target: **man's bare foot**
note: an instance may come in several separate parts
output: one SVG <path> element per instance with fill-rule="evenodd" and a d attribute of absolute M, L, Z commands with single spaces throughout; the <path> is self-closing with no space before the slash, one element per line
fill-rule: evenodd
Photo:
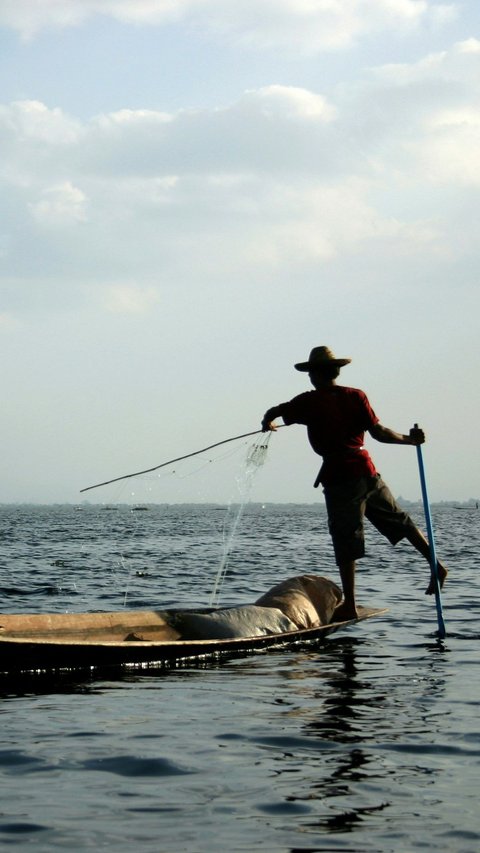
<path fill-rule="evenodd" d="M 335 609 L 332 617 L 331 622 L 341 622 L 353 620 L 358 618 L 358 614 L 356 609 L 354 605 L 347 604 L 346 602 L 342 601 Z"/>
<path fill-rule="evenodd" d="M 442 589 L 446 578 L 448 574 L 448 570 L 437 560 L 437 572 L 439 585 L 440 589 Z M 425 594 L 431 595 L 435 593 L 435 581 L 432 575 L 430 582 L 428 586 Z"/>

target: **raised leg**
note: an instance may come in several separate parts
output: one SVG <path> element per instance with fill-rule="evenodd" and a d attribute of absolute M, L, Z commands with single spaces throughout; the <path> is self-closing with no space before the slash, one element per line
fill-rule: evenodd
<path fill-rule="evenodd" d="M 407 534 L 407 539 L 428 562 L 430 564 L 431 560 L 430 547 L 428 541 L 422 532 L 417 527 L 412 527 Z M 439 561 L 437 561 L 437 572 L 440 589 L 442 589 L 446 578 L 448 574 L 448 571 L 444 565 Z M 433 594 L 435 590 L 433 574 L 431 572 L 431 577 L 430 582 L 426 590 L 426 594 Z"/>

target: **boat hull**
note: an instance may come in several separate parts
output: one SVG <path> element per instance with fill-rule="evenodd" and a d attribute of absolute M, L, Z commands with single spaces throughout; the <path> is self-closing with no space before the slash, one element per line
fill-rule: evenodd
<path fill-rule="evenodd" d="M 148 614 L 65 614 L 17 616 L 0 616 L 0 677 L 37 673 L 68 672 L 104 672 L 162 668 L 193 663 L 199 663 L 280 648 L 286 649 L 321 643 L 327 636 L 341 629 L 386 612 L 386 609 L 359 608 L 359 619 L 283 633 L 249 637 L 188 640 L 176 637 L 176 632 L 166 628 L 180 611 L 154 611 Z M 149 640 L 148 636 L 165 638 Z M 152 625 L 152 616 L 156 617 L 156 623 Z M 28 628 L 22 632 L 22 623 Z"/>

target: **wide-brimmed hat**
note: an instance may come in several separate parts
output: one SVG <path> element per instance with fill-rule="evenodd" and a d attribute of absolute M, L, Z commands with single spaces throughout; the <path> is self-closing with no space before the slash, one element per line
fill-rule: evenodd
<path fill-rule="evenodd" d="M 296 369 L 303 372 L 310 372 L 316 369 L 320 369 L 327 365 L 334 365 L 340 367 L 350 363 L 352 359 L 348 358 L 336 358 L 332 351 L 327 346 L 320 346 L 312 349 L 308 361 L 295 364 Z"/>

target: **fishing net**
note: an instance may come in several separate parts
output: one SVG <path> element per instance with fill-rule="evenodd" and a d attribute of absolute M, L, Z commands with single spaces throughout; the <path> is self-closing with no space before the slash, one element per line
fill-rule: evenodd
<path fill-rule="evenodd" d="M 268 447 L 272 432 L 264 433 L 255 441 L 254 441 L 248 451 L 246 460 L 248 469 L 250 469 L 254 472 L 264 464 L 266 460 Z"/>
<path fill-rule="evenodd" d="M 112 479 L 81 490 L 88 492 L 101 486 L 102 503 L 98 504 L 97 523 L 103 530 L 101 540 L 108 544 L 109 592 L 123 589 L 123 607 L 142 589 L 154 585 L 154 579 L 163 584 L 174 572 L 179 592 L 197 597 L 201 595 L 212 606 L 218 606 L 219 595 L 229 567 L 233 573 L 239 556 L 239 529 L 244 512 L 250 501 L 257 474 L 266 462 L 272 433 L 261 433 L 256 431 L 219 442 L 147 469 Z M 174 506 L 186 506 L 181 520 L 173 522 Z M 193 572 L 190 567 L 196 553 L 202 555 Z"/>
<path fill-rule="evenodd" d="M 245 507 L 248 502 L 256 473 L 266 462 L 268 447 L 272 432 L 267 432 L 256 439 L 248 449 L 243 470 L 237 478 L 237 484 L 239 495 L 239 503 L 233 506 L 226 523 L 223 554 L 215 580 L 211 600 L 211 606 L 217 606 L 221 589 L 227 573 L 229 558 L 233 549 L 238 529 Z"/>

